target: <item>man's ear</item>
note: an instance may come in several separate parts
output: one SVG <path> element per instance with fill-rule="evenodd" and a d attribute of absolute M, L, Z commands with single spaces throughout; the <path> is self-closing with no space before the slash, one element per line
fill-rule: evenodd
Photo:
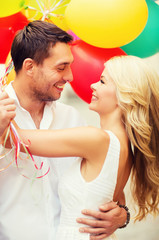
<path fill-rule="evenodd" d="M 26 74 L 31 76 L 33 73 L 34 67 L 34 63 L 33 59 L 29 58 L 26 58 L 23 63 L 23 69 L 25 70 Z"/>

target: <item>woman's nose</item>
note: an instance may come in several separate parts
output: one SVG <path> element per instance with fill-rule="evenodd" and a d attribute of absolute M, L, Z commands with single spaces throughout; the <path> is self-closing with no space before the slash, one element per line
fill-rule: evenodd
<path fill-rule="evenodd" d="M 91 84 L 90 88 L 93 90 L 97 89 L 96 88 L 96 84 L 98 83 L 95 83 Z"/>

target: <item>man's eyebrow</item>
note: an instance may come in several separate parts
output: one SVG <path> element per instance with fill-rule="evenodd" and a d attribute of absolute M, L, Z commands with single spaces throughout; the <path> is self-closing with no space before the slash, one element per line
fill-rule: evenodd
<path fill-rule="evenodd" d="M 70 63 L 66 62 L 60 62 L 62 63 L 58 63 L 57 66 L 62 65 L 66 65 Z"/>
<path fill-rule="evenodd" d="M 60 61 L 56 64 L 57 66 L 62 65 L 67 65 L 71 63 L 69 61 L 67 62 L 68 61 L 64 62 L 60 62 Z M 73 61 L 72 60 L 71 65 L 74 61 L 74 58 Z"/>
<path fill-rule="evenodd" d="M 56 64 L 56 66 L 67 65 L 71 64 L 69 63 L 71 62 L 60 62 Z M 72 65 L 72 62 L 71 63 Z"/>

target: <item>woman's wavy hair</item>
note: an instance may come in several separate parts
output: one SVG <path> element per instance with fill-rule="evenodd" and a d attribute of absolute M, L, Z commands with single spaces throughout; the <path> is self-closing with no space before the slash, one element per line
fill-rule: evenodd
<path fill-rule="evenodd" d="M 148 213 L 155 214 L 159 213 L 159 207 L 158 209 L 159 199 L 159 125 L 159 77 L 153 68 L 146 64 L 144 60 L 134 56 L 123 56 L 110 59 L 105 65 L 111 78 L 113 79 L 117 87 L 117 95 L 119 100 L 119 104 L 123 113 L 123 120 L 131 143 L 132 143 L 134 156 L 133 161 L 132 178 L 133 196 L 135 201 L 139 207 L 139 209 L 135 219 L 138 220 L 145 218 Z"/>

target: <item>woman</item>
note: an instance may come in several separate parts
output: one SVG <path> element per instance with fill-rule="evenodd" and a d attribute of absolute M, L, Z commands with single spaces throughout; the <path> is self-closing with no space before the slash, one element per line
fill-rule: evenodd
<path fill-rule="evenodd" d="M 159 139 L 159 80 L 157 76 L 141 59 L 131 56 L 114 57 L 106 62 L 100 81 L 91 86 L 93 91 L 92 98 L 89 108 L 99 113 L 101 129 L 90 127 L 84 127 L 60 130 L 24 130 L 18 129 L 20 136 L 27 145 L 29 141 L 29 149 L 35 155 L 50 157 L 79 156 L 78 161 L 75 161 L 68 171 L 61 178 L 59 188 L 59 194 L 62 208 L 60 225 L 58 229 L 57 238 L 59 240 L 89 239 L 90 235 L 78 232 L 79 224 L 75 222 L 78 215 L 81 214 L 81 209 L 87 208 L 87 202 L 92 209 L 108 201 L 121 199 L 123 195 L 123 190 L 130 174 L 131 168 L 133 168 L 134 192 L 133 196 L 138 204 L 139 210 L 136 219 L 141 220 L 149 213 L 158 213 L 159 196 L 158 192 L 159 186 L 159 151 L 157 147 L 157 143 Z"/>

